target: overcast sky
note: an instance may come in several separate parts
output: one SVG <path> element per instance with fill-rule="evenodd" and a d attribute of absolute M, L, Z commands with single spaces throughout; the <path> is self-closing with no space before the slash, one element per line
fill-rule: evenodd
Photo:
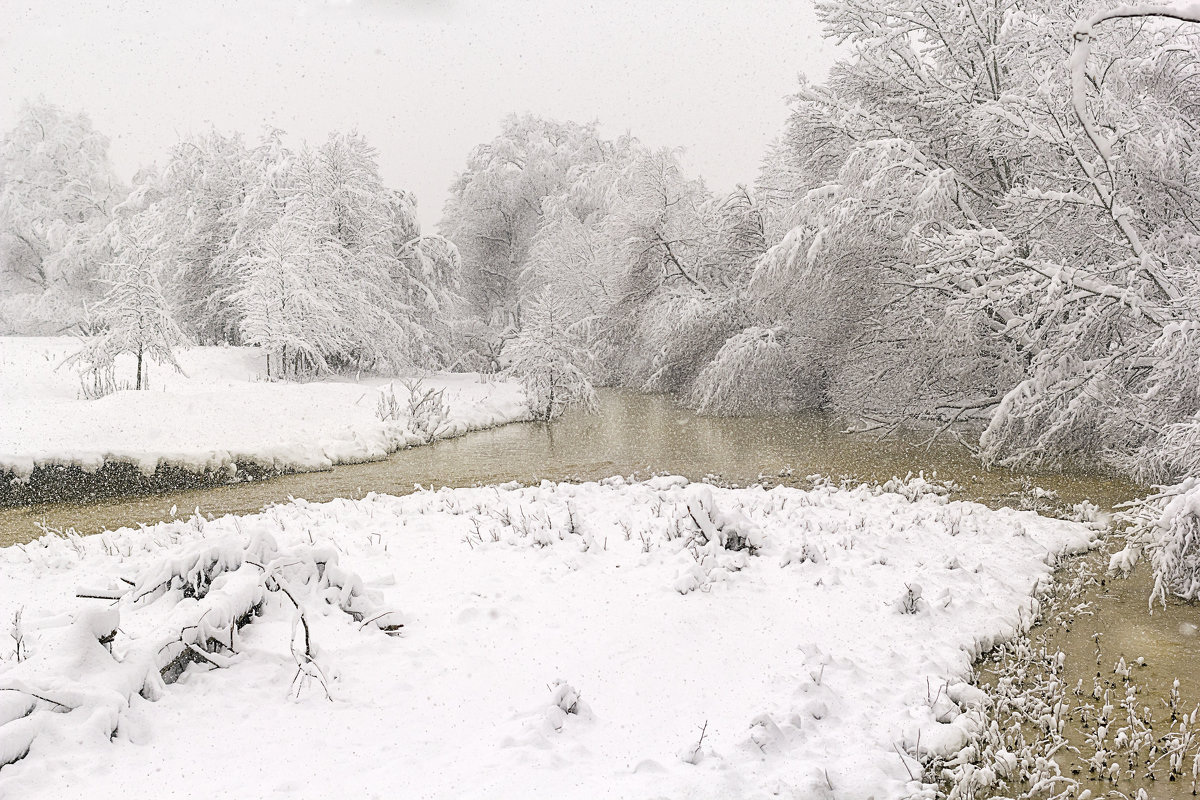
<path fill-rule="evenodd" d="M 589 3 L 564 0 L 93 0 L 0 0 L 0 128 L 10 128 L 23 99 L 41 97 L 70 109 L 83 109 L 112 141 L 112 155 L 119 173 L 127 180 L 141 164 L 162 163 L 167 149 L 181 137 L 209 126 L 256 135 L 267 123 L 311 141 L 322 141 L 330 130 L 359 129 L 378 150 L 386 182 L 417 193 L 424 225 L 436 223 L 450 183 L 472 147 L 495 136 L 505 113 L 526 111 L 561 120 L 599 120 L 608 136 L 630 131 L 649 144 L 686 147 L 688 165 L 718 190 L 753 178 L 765 145 L 780 131 L 798 74 L 823 79 L 835 51 L 822 40 L 809 0 L 617 0 Z"/>

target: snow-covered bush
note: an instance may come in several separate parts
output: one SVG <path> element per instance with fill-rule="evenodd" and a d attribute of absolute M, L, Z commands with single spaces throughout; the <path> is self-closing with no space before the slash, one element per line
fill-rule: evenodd
<path fill-rule="evenodd" d="M 922 597 L 923 591 L 922 587 L 918 584 L 914 582 L 905 585 L 905 589 L 895 602 L 895 606 L 900 613 L 904 614 L 913 615 L 925 610 L 928 608 L 927 601 Z"/>
<path fill-rule="evenodd" d="M 426 441 L 432 441 L 449 418 L 450 410 L 444 398 L 445 389 L 436 390 L 425 386 L 422 379 L 416 378 L 400 382 L 409 393 L 406 413 L 409 427 Z"/>
<path fill-rule="evenodd" d="M 395 393 L 394 385 L 389 384 L 386 390 L 381 390 L 376 403 L 376 416 L 381 422 L 397 421 L 403 418 L 403 411 L 400 403 Z"/>
<path fill-rule="evenodd" d="M 377 398 L 376 415 L 381 421 L 401 421 L 406 422 L 410 430 L 418 435 L 426 442 L 432 441 L 449 418 L 450 410 L 444 398 L 444 389 L 438 390 L 425 386 L 423 378 L 418 377 L 399 381 L 408 393 L 408 402 L 402 404 L 396 395 L 394 385 L 390 384 Z"/>
<path fill-rule="evenodd" d="M 899 494 L 911 502 L 916 502 L 920 499 L 928 496 L 947 497 L 957 486 L 951 482 L 934 480 L 933 476 L 927 477 L 923 471 L 915 474 L 908 472 L 904 478 L 894 476 L 881 484 L 877 487 L 879 492 L 883 492 Z"/>
<path fill-rule="evenodd" d="M 687 745 L 679 750 L 677 754 L 678 758 L 684 763 L 692 765 L 697 765 L 707 757 L 712 756 L 712 749 L 704 744 L 708 731 L 708 725 L 707 721 L 699 728 L 699 734 L 696 741 Z"/>
<path fill-rule="evenodd" d="M 1129 540 L 1125 548 L 1112 556 L 1109 571 L 1127 573 L 1141 556 L 1148 555 L 1154 576 L 1151 604 L 1156 600 L 1164 606 L 1169 596 L 1192 602 L 1200 598 L 1200 478 L 1193 477 L 1136 502 L 1119 516 L 1120 520 L 1131 523 L 1127 533 Z"/>
<path fill-rule="evenodd" d="M 79 376 L 80 382 L 80 397 L 91 400 L 102 398 L 118 391 L 133 389 L 134 385 L 129 382 L 121 382 L 116 379 L 114 364 L 95 364 L 91 368 L 81 371 Z"/>
<path fill-rule="evenodd" d="M 756 556 L 766 543 L 762 529 L 739 511 L 720 508 L 715 504 L 710 490 L 703 486 L 695 486 L 689 491 L 681 522 L 686 531 L 683 540 L 683 550 L 691 559 L 677 574 L 673 588 L 682 595 L 697 590 L 706 590 L 713 582 L 723 580 L 748 566 L 748 557 Z"/>
<path fill-rule="evenodd" d="M 804 407 L 820 407 L 821 400 L 811 366 L 807 370 L 798 362 L 796 349 L 787 345 L 787 332 L 780 328 L 749 327 L 727 340 L 710 363 L 700 371 L 691 390 L 690 401 L 701 414 L 747 414 L 791 411 Z"/>
<path fill-rule="evenodd" d="M 552 729 L 558 732 L 562 732 L 568 718 L 572 716 L 582 720 L 592 720 L 592 712 L 588 705 L 582 701 L 579 691 L 569 683 L 561 679 L 557 679 L 550 684 L 551 694 L 551 702 L 546 709 L 544 717 Z"/>
<path fill-rule="evenodd" d="M 755 555 L 763 545 L 762 533 L 760 528 L 739 512 L 719 509 L 711 505 L 707 506 L 699 503 L 688 503 L 688 513 L 696 528 L 693 534 L 693 540 L 700 546 L 714 544 L 719 548 L 733 552 L 745 551 L 750 555 Z"/>

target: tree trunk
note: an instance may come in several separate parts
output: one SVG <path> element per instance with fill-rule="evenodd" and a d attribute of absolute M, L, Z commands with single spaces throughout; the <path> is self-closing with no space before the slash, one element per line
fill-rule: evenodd
<path fill-rule="evenodd" d="M 143 348 L 139 343 L 137 354 L 137 364 L 136 387 L 137 391 L 143 389 Z"/>

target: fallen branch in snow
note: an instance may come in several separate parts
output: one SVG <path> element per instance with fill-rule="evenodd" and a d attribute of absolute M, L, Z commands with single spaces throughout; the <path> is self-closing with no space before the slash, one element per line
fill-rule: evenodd
<path fill-rule="evenodd" d="M 328 677 L 318 663 L 307 611 L 326 605 L 335 606 L 359 623 L 359 631 L 371 625 L 392 636 L 399 633 L 404 623 L 399 613 L 381 607 L 356 573 L 338 566 L 334 548 L 306 543 L 282 551 L 271 536 L 263 533 L 204 541 L 154 562 L 124 591 L 77 592 L 77 596 L 117 600 L 113 606 L 80 613 L 65 625 L 56 621 L 35 632 L 39 639 L 32 655 L 28 654 L 27 634 L 18 611 L 11 634 L 17 642 L 18 664 L 0 677 L 0 693 L 18 693 L 32 699 L 31 703 L 0 702 L 0 766 L 23 759 L 41 734 L 52 729 L 87 729 L 96 737 L 111 738 L 135 693 L 154 701 L 194 663 L 224 669 L 235 663 L 238 631 L 280 605 L 268 601 L 272 596 L 285 597 L 293 611 L 293 637 L 289 646 L 298 668 L 292 683 L 298 693 L 309 678 L 318 681 L 331 701 Z M 164 619 L 152 632 L 117 640 L 121 614 L 138 615 L 149 612 Z"/>
<path fill-rule="evenodd" d="M 0 687 L 0 691 L 14 692 L 25 695 L 31 698 L 57 706 L 65 710 L 69 711 L 74 709 L 74 707 L 47 697 L 27 689 L 11 687 Z M 29 709 L 32 710 L 32 705 Z"/>
<path fill-rule="evenodd" d="M 310 627 L 302 605 L 277 575 L 270 574 L 267 582 L 289 599 L 295 610 L 290 650 L 297 663 L 297 671 L 292 680 L 292 685 L 296 690 L 296 697 L 298 698 L 307 678 L 316 678 L 321 684 L 327 700 L 332 701 L 332 697 L 329 692 L 327 679 L 316 660 Z M 303 629 L 304 650 L 302 654 L 297 652 L 295 645 L 297 622 Z"/>

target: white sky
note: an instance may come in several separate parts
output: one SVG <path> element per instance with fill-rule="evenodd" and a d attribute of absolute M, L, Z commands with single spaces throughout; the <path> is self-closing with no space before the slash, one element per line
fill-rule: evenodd
<path fill-rule="evenodd" d="M 526 111 L 561 120 L 600 121 L 607 136 L 630 131 L 650 145 L 685 146 L 689 166 L 718 191 L 753 178 L 766 144 L 781 131 L 798 73 L 823 79 L 836 50 L 822 39 L 809 0 L 612 0 L 604 3 L 556 0 L 0 0 L 0 129 L 11 127 L 22 100 L 39 96 L 70 109 L 83 109 L 112 141 L 112 155 L 119 173 L 127 180 L 142 163 L 163 162 L 167 148 L 181 136 L 214 125 L 222 131 L 242 130 L 253 141 L 266 123 L 318 143 L 331 130 L 359 129 L 378 150 L 386 182 L 417 193 L 423 224 L 430 230 L 439 217 L 450 183 L 472 147 L 495 136 L 504 113 Z"/>

